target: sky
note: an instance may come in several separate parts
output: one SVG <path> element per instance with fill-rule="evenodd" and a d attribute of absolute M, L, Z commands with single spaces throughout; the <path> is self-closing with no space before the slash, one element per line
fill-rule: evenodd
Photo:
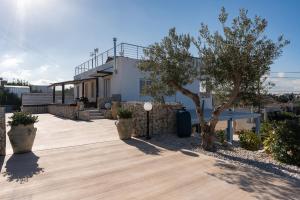
<path fill-rule="evenodd" d="M 201 23 L 206 23 L 211 31 L 220 30 L 221 26 L 218 21 L 218 15 L 223 5 L 231 17 L 237 16 L 240 8 L 248 9 L 250 17 L 257 15 L 267 19 L 268 23 L 266 34 L 269 38 L 276 40 L 280 34 L 284 34 L 285 38 L 292 42 L 284 48 L 282 56 L 271 66 L 271 71 L 281 73 L 271 73 L 272 77 L 271 81 L 276 84 L 274 91 L 300 91 L 300 77 L 300 73 L 286 73 L 290 72 L 300 72 L 300 1 L 294 0 L 281 1 L 277 0 L 223 0 L 129 0 L 0 0 L 0 76 L 11 81 L 15 79 L 24 79 L 33 84 L 46 84 L 58 81 L 72 80 L 74 75 L 74 67 L 90 58 L 90 52 L 96 47 L 101 52 L 113 47 L 113 37 L 117 37 L 118 42 L 125 42 L 145 46 L 161 40 L 168 32 L 170 28 L 175 27 L 179 33 L 189 33 L 196 38 Z M 299 78 L 285 78 L 283 77 L 299 77 Z"/>

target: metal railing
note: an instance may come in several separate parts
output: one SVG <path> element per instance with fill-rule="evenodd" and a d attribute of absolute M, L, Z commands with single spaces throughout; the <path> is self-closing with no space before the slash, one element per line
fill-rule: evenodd
<path fill-rule="evenodd" d="M 99 54 L 85 62 L 75 67 L 75 76 L 82 73 L 94 68 L 100 66 L 104 64 L 108 61 L 109 58 L 113 59 L 114 57 L 114 48 L 111 48 L 106 51 Z M 129 58 L 138 59 L 142 59 L 145 55 L 144 56 L 144 51 L 147 47 L 126 43 L 121 43 L 116 46 L 116 56 L 129 57 Z M 199 58 L 193 57 L 193 65 L 200 66 L 201 62 Z"/>
<path fill-rule="evenodd" d="M 94 68 L 100 66 L 104 64 L 108 61 L 109 58 L 113 59 L 114 57 L 114 48 L 111 48 L 106 51 L 101 53 L 81 64 L 75 67 L 75 75 L 77 75 Z M 144 56 L 144 49 L 147 48 L 142 46 L 126 43 L 121 43 L 116 46 L 116 56 L 129 57 L 129 58 L 140 59 Z"/>

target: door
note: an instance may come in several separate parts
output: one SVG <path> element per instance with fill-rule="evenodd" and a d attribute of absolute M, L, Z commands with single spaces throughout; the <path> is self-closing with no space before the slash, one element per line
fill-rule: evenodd
<path fill-rule="evenodd" d="M 107 98 L 111 96 L 110 92 L 111 88 L 111 80 L 109 79 L 104 79 L 104 98 Z"/>

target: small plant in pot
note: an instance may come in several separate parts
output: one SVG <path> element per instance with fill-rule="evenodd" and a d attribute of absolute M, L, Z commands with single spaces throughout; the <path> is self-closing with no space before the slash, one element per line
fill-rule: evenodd
<path fill-rule="evenodd" d="M 11 128 L 8 132 L 8 136 L 13 149 L 14 154 L 15 153 L 23 153 L 30 152 L 32 149 L 33 144 L 36 134 L 37 129 L 34 127 L 34 123 L 38 122 L 38 117 L 28 113 L 24 112 L 15 112 L 10 118 L 12 120 L 8 121 L 8 123 L 11 127 Z"/>
<path fill-rule="evenodd" d="M 115 124 L 116 124 L 119 136 L 119 137 L 121 140 L 130 139 L 132 135 L 133 131 L 133 125 L 132 116 L 132 112 L 126 109 L 124 109 L 120 108 L 118 111 L 118 119 Z"/>

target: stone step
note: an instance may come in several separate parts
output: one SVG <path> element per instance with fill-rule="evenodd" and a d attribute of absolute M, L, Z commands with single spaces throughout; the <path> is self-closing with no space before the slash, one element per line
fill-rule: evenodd
<path fill-rule="evenodd" d="M 104 119 L 104 116 L 102 115 L 98 115 L 100 116 L 90 116 L 90 118 L 91 120 L 96 119 Z"/>

